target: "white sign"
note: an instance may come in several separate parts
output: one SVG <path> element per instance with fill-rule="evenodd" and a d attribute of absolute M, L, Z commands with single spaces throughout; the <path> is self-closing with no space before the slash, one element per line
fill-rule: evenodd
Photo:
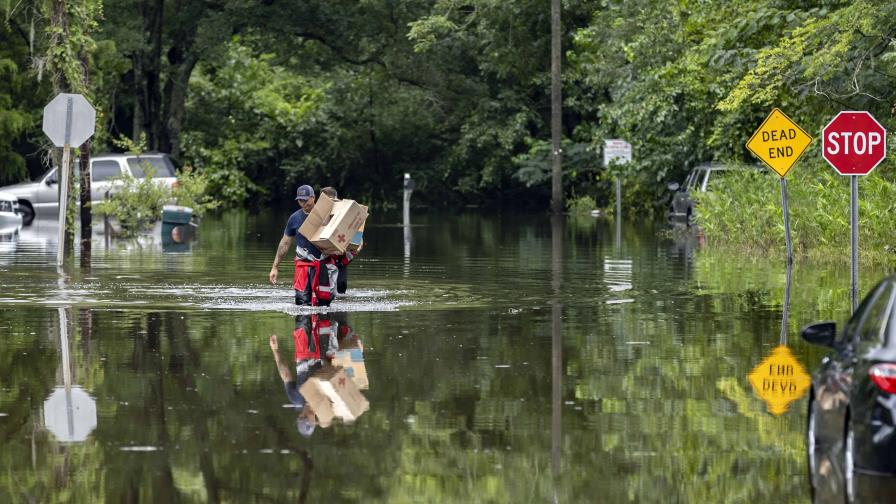
<path fill-rule="evenodd" d="M 97 414 L 95 401 L 89 394 L 79 387 L 72 387 L 69 392 L 63 387 L 57 387 L 44 403 L 43 419 L 45 427 L 61 442 L 84 442 L 97 425 Z"/>
<path fill-rule="evenodd" d="M 56 147 L 62 147 L 66 145 L 78 147 L 95 133 L 96 111 L 82 95 L 76 94 L 60 93 L 44 108 L 43 123 L 43 130 Z"/>
<path fill-rule="evenodd" d="M 605 168 L 609 166 L 612 161 L 618 164 L 625 164 L 631 162 L 632 156 L 632 145 L 625 141 L 618 139 L 614 139 L 610 140 L 605 140 L 603 160 Z"/>

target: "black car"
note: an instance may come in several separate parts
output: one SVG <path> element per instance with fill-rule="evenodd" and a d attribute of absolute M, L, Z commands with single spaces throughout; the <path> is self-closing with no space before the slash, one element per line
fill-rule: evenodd
<path fill-rule="evenodd" d="M 827 346 L 832 350 L 813 375 L 807 415 L 807 453 L 810 481 L 815 499 L 820 502 L 896 502 L 896 319 L 894 304 L 896 297 L 896 276 L 890 276 L 874 287 L 857 309 L 843 331 L 838 334 L 834 322 L 825 322 L 809 325 L 802 330 L 802 337 L 811 343 Z"/>

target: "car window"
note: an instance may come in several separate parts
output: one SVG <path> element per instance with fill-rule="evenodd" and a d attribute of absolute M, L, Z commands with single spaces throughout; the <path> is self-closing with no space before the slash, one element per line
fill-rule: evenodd
<path fill-rule="evenodd" d="M 694 189 L 698 183 L 704 171 L 700 170 L 694 170 L 691 174 L 688 183 L 688 189 Z"/>
<path fill-rule="evenodd" d="M 12 202 L 3 200 L 0 200 L 0 212 L 11 212 L 13 211 Z"/>
<path fill-rule="evenodd" d="M 146 178 L 146 169 L 150 167 L 154 170 L 153 178 L 175 177 L 174 170 L 172 163 L 166 157 L 128 157 L 127 162 L 132 175 L 136 178 Z"/>
<path fill-rule="evenodd" d="M 46 183 L 55 183 L 57 182 L 56 175 L 56 168 L 51 168 L 43 178 L 42 180 Z"/>
<path fill-rule="evenodd" d="M 871 337 L 875 334 L 879 336 L 882 330 L 880 322 L 875 323 L 874 318 L 880 319 L 883 315 L 889 304 L 893 291 L 892 285 L 885 281 L 874 288 L 863 300 L 850 319 L 840 337 L 840 343 L 854 343 L 860 336 L 866 338 Z"/>
<path fill-rule="evenodd" d="M 91 179 L 94 182 L 106 181 L 112 178 L 121 176 L 122 174 L 120 166 L 118 162 L 114 160 L 98 160 L 92 162 Z"/>
<path fill-rule="evenodd" d="M 887 326 L 892 305 L 893 287 L 889 282 L 881 288 L 874 302 L 869 306 L 860 323 L 857 335 L 859 344 L 867 344 L 876 346 L 882 343 L 884 332 Z"/>
<path fill-rule="evenodd" d="M 708 188 L 709 179 L 712 172 L 712 170 L 707 169 L 701 183 L 701 191 L 706 191 Z"/>

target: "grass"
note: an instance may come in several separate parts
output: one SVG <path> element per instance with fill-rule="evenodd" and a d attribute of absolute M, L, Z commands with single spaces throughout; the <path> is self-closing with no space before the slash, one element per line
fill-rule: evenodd
<path fill-rule="evenodd" d="M 727 172 L 712 182 L 711 191 L 695 195 L 698 204 L 697 221 L 704 231 L 709 246 L 741 252 L 764 255 L 779 254 L 783 258 L 785 252 L 784 229 L 779 177 L 767 171 Z M 848 262 L 850 257 L 849 208 L 849 178 L 839 175 L 822 160 L 808 160 L 793 169 L 787 179 L 791 226 L 795 259 L 807 258 L 827 262 Z M 861 261 L 875 263 L 896 263 L 896 238 L 893 231 L 893 218 L 896 207 L 896 183 L 888 162 L 859 180 L 859 252 Z"/>

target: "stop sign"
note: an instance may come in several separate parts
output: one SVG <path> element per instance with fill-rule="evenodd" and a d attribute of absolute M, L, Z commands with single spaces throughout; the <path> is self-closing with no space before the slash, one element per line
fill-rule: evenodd
<path fill-rule="evenodd" d="M 866 175 L 873 169 L 885 158 L 886 150 L 886 132 L 882 125 L 866 111 L 842 111 L 826 125 L 822 133 L 822 153 L 825 160 L 830 164 L 842 175 Z"/>

